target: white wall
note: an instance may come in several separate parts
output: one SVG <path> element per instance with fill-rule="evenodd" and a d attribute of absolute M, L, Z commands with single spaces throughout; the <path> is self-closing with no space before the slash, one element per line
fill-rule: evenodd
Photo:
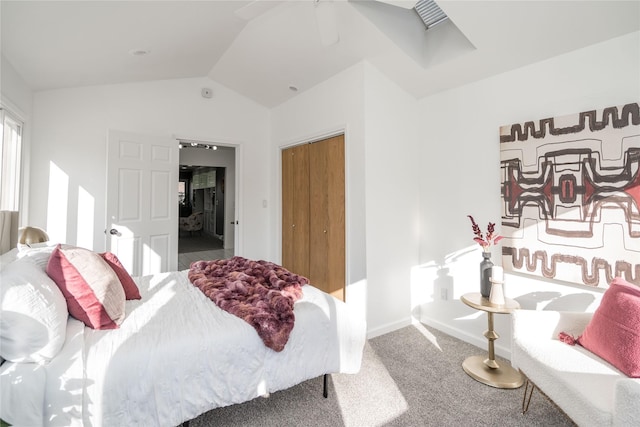
<path fill-rule="evenodd" d="M 367 275 L 368 302 L 367 307 L 369 336 L 374 336 L 411 324 L 411 268 L 418 264 L 419 240 L 419 158 L 414 154 L 418 152 L 418 126 L 417 101 L 371 65 L 365 64 L 365 109 L 366 221 Z"/>
<path fill-rule="evenodd" d="M 269 175 L 269 164 L 263 160 L 269 156 L 268 138 L 269 116 L 266 109 L 206 78 L 196 78 L 115 85 L 97 86 L 39 92 L 34 95 L 31 172 L 31 188 L 29 218 L 30 224 L 46 228 L 53 239 L 76 244 L 79 235 L 92 234 L 94 250 L 105 249 L 105 237 L 106 145 L 109 128 L 157 136 L 190 138 L 236 145 L 241 179 L 237 184 L 242 197 L 237 207 L 240 226 L 239 254 L 253 258 L 268 258 L 269 212 L 261 206 L 269 190 L 268 182 L 263 178 Z M 214 96 L 210 99 L 201 98 L 201 87 L 213 87 Z M 64 223 L 52 222 L 52 218 L 63 213 Z"/>
<path fill-rule="evenodd" d="M 16 109 L 13 113 L 29 116 L 32 109 L 32 91 L 26 83 L 14 68 L 11 63 L 8 62 L 4 56 L 0 54 L 0 88 L 2 103 L 7 102 L 8 105 Z"/>
<path fill-rule="evenodd" d="M 429 97 L 420 101 L 420 114 L 422 122 L 420 159 L 423 165 L 420 176 L 421 219 L 420 260 L 422 267 L 417 269 L 414 287 L 422 293 L 419 301 L 414 301 L 423 321 L 483 347 L 487 344 L 481 334 L 486 328 L 486 316 L 464 305 L 458 299 L 465 292 L 479 292 L 478 274 L 481 258 L 479 246 L 473 243 L 470 223 L 466 215 L 471 213 L 485 231 L 487 221 L 500 222 L 499 161 L 498 129 L 502 125 L 568 114 L 638 101 L 640 97 L 640 32 L 631 34 Z M 506 295 L 518 300 L 524 308 L 572 310 L 594 310 L 603 291 L 533 279 L 527 276 L 506 275 Z M 506 338 L 496 341 L 496 352 L 509 355 L 509 317 L 500 315 L 496 317 L 496 329 Z M 500 253 L 494 250 L 493 262 L 500 265 Z M 441 299 L 442 292 L 449 293 L 446 300 Z"/>

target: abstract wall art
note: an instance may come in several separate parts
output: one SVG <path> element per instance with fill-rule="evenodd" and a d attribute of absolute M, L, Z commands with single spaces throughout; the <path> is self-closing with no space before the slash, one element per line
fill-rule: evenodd
<path fill-rule="evenodd" d="M 606 287 L 617 275 L 640 286 L 640 108 L 638 102 L 570 115 L 525 122 L 500 127 L 500 134 L 502 225 L 502 259 L 505 270 L 530 274 L 546 278 L 597 287 Z"/>

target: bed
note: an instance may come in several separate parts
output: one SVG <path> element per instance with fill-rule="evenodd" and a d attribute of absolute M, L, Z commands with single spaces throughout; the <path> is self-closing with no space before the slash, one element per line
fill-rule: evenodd
<path fill-rule="evenodd" d="M 59 350 L 47 349 L 48 341 L 40 345 L 41 356 L 22 361 L 4 361 L 0 367 L 0 418 L 14 425 L 116 426 L 131 425 L 165 426 L 180 425 L 211 409 L 243 402 L 287 388 L 309 379 L 332 373 L 355 373 L 359 371 L 365 339 L 365 323 L 342 302 L 308 284 L 302 286 L 302 296 L 294 305 L 295 323 L 283 350 L 275 351 L 265 345 L 252 326 L 245 321 L 219 308 L 202 292 L 191 283 L 187 270 L 134 278 L 141 299 L 126 300 L 123 319 L 117 328 L 94 330 L 70 315 L 62 320 L 51 319 L 52 323 L 64 321 L 64 337 Z M 47 247 L 18 253 L 14 250 L 2 256 L 3 335 L 15 333 L 15 325 L 6 324 L 11 317 L 4 300 L 10 300 L 7 289 L 21 280 L 28 282 L 45 281 L 43 275 L 51 249 Z M 29 327 L 29 335 L 38 331 Z M 3 345 L 12 337 L 3 337 Z"/>

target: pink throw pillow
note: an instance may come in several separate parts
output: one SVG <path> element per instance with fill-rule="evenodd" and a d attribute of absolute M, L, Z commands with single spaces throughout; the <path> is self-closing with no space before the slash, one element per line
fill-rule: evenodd
<path fill-rule="evenodd" d="M 101 256 L 114 271 L 118 277 L 124 291 L 126 300 L 131 300 L 142 299 L 138 288 L 135 282 L 121 263 L 115 254 L 110 252 L 100 253 Z"/>
<path fill-rule="evenodd" d="M 619 277 L 616 277 L 605 292 L 601 302 L 583 333 L 577 340 L 580 345 L 610 363 L 629 377 L 640 378 L 640 287 L 631 284 Z"/>
<path fill-rule="evenodd" d="M 66 300 L 69 314 L 94 329 L 115 329 L 121 324 L 125 317 L 125 293 L 117 275 L 100 255 L 87 249 L 66 245 L 57 245 L 51 255 L 46 269 L 47 273 L 61 290 Z"/>

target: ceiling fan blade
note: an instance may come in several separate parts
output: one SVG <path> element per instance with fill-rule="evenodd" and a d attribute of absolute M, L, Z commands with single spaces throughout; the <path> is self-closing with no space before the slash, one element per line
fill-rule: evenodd
<path fill-rule="evenodd" d="M 314 11 L 319 32 L 321 44 L 325 47 L 330 46 L 340 41 L 335 10 L 334 5 L 332 1 L 324 1 L 316 0 L 314 3 Z"/>
<path fill-rule="evenodd" d="M 242 7 L 238 9 L 234 12 L 237 16 L 248 21 L 253 19 L 259 16 L 283 2 L 282 1 L 266 0 L 255 0 Z"/>
<path fill-rule="evenodd" d="M 389 4 L 407 9 L 411 9 L 415 7 L 416 1 L 417 0 L 377 0 L 380 2 Z"/>

